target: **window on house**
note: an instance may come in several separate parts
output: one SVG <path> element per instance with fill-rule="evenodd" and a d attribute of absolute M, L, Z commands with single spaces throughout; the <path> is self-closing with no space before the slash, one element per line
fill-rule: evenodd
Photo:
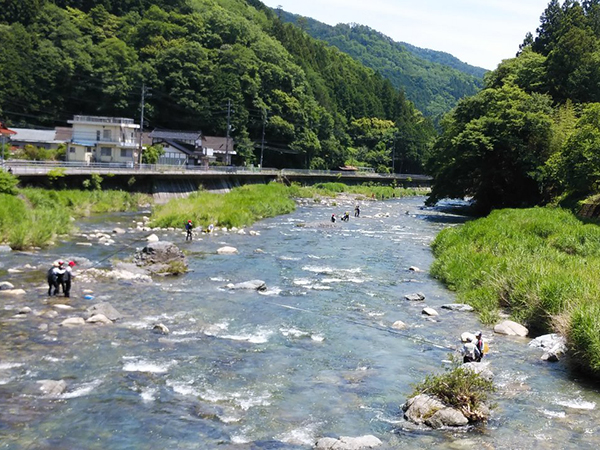
<path fill-rule="evenodd" d="M 96 140 L 99 141 L 100 139 L 101 134 L 100 130 L 97 130 L 96 133 Z"/>
<path fill-rule="evenodd" d="M 75 153 L 76 151 L 75 147 L 70 147 L 69 150 L 70 153 Z"/>
<path fill-rule="evenodd" d="M 92 153 L 93 149 L 92 147 L 86 147 L 86 153 Z"/>
<path fill-rule="evenodd" d="M 106 140 L 111 140 L 112 136 L 111 134 L 111 130 L 105 130 L 107 129 L 103 130 L 103 139 Z"/>
<path fill-rule="evenodd" d="M 101 156 L 104 157 L 111 157 L 112 155 L 112 149 L 109 147 L 101 147 Z"/>
<path fill-rule="evenodd" d="M 133 150 L 131 149 L 121 149 L 121 158 L 132 158 L 133 156 Z"/>

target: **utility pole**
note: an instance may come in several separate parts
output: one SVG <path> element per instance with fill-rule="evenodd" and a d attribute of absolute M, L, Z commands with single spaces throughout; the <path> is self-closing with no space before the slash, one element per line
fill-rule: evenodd
<path fill-rule="evenodd" d="M 267 111 L 263 109 L 263 117 L 262 138 L 261 149 L 260 166 L 261 171 L 263 167 L 263 166 L 264 144 L 265 146 L 265 130 L 267 119 Z"/>
<path fill-rule="evenodd" d="M 227 165 L 230 165 L 229 156 L 229 148 L 230 130 L 231 124 L 230 126 L 231 110 L 231 101 L 232 100 L 228 99 L 227 110 L 227 120 L 226 141 L 226 156 L 225 161 Z"/>
<path fill-rule="evenodd" d="M 395 157 L 396 143 L 397 135 L 398 134 L 394 133 L 393 144 L 392 169 L 392 174 L 395 174 Z"/>
<path fill-rule="evenodd" d="M 144 120 L 145 103 L 146 87 L 144 82 L 142 86 L 141 105 L 141 112 L 140 125 L 139 144 L 137 164 L 141 164 L 142 160 L 142 154 L 143 148 L 142 144 Z M 134 164 L 136 164 L 136 158 L 134 158 Z"/>

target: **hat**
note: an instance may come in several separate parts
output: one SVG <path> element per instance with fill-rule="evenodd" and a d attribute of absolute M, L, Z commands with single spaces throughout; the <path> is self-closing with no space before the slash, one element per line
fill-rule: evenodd
<path fill-rule="evenodd" d="M 478 337 L 482 336 L 482 332 L 481 331 L 477 331 L 475 334 L 476 337 Z"/>
<path fill-rule="evenodd" d="M 192 223 L 192 221 L 190 220 L 188 220 L 188 223 Z"/>
<path fill-rule="evenodd" d="M 73 261 L 71 261 L 67 264 L 72 267 L 76 265 L 77 264 Z"/>
<path fill-rule="evenodd" d="M 58 262 L 59 267 L 60 266 L 64 265 L 64 261 L 60 260 Z"/>

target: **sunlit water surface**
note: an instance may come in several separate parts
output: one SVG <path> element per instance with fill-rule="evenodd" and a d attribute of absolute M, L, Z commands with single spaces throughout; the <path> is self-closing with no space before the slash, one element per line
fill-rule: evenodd
<path fill-rule="evenodd" d="M 47 299 L 42 288 L 45 269 L 55 257 L 84 256 L 96 263 L 116 253 L 120 259 L 131 255 L 143 234 L 115 235 L 116 245 L 76 246 L 77 238 L 44 252 L 0 254 L 0 281 L 8 280 L 28 291 L 23 301 L 0 295 L 0 448 L 71 449 L 117 449 L 310 448 L 318 437 L 375 435 L 383 441 L 383 448 L 481 448 L 514 449 L 598 448 L 599 391 L 571 375 L 563 363 L 551 364 L 540 361 L 540 351 L 527 348 L 528 339 L 495 336 L 473 314 L 442 310 L 441 304 L 456 302 L 455 295 L 428 275 L 433 258 L 429 245 L 440 230 L 463 221 L 449 211 L 422 209 L 423 198 L 363 203 L 362 218 L 324 228 L 331 214 L 353 209 L 352 203 L 331 208 L 319 204 L 299 207 L 295 213 L 260 222 L 252 227 L 260 236 L 217 233 L 186 244 L 180 232 L 157 233 L 187 250 L 191 273 L 181 277 L 157 279 L 152 285 L 114 282 L 74 285 L 72 299 Z M 459 346 L 460 332 L 479 330 L 491 341 L 489 358 L 498 388 L 494 401 L 498 404 L 487 426 L 474 429 L 432 431 L 416 429 L 403 421 L 401 407 L 415 384 L 431 373 L 443 370 L 450 353 Z M 63 318 L 79 315 L 97 301 L 108 301 L 126 317 L 112 326 L 58 327 Z M 79 224 L 83 232 L 129 225 L 138 216 L 123 214 L 96 218 Z M 68 389 L 58 398 L 45 398 L 36 389 L 36 380 L 66 380 Z M 228 291 L 225 284 L 264 279 L 268 292 Z M 52 320 L 43 315 L 55 302 L 73 306 Z M 163 323 L 172 331 L 166 337 L 150 332 L 154 323 Z M 435 321 L 426 319 L 421 312 L 426 304 L 441 313 Z M 238 255 L 216 255 L 216 250 L 227 244 L 239 249 Z M 404 301 L 404 294 L 424 292 L 425 303 Z M 7 269 L 32 264 L 40 269 L 8 274 Z M 24 303 L 34 310 L 24 318 L 13 317 Z M 389 327 L 396 319 L 410 326 L 399 333 Z M 94 290 L 94 300 L 84 300 L 83 288 Z M 407 270 L 416 265 L 422 273 Z"/>

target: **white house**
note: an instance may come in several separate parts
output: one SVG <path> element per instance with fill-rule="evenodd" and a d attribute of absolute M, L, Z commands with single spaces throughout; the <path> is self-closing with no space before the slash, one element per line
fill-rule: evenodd
<path fill-rule="evenodd" d="M 136 162 L 139 135 L 136 131 L 141 127 L 134 123 L 134 119 L 111 117 L 75 115 L 73 119 L 67 122 L 73 125 L 72 139 L 68 145 L 67 161 L 119 163 L 132 163 Z"/>

